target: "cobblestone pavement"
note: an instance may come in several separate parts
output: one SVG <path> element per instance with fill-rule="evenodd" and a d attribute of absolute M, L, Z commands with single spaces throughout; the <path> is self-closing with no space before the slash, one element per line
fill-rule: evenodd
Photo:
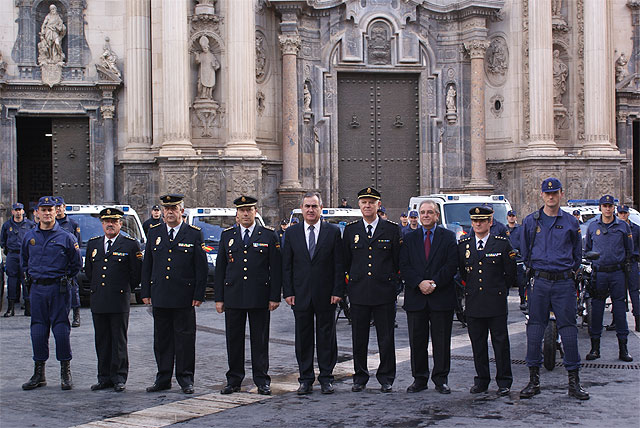
<path fill-rule="evenodd" d="M 406 394 L 406 387 L 411 383 L 406 316 L 400 308 L 396 333 L 398 371 L 393 394 L 382 394 L 373 374 L 365 391 L 357 394 L 350 391 L 352 370 L 350 325 L 342 318 L 338 323 L 339 364 L 336 368 L 336 394 L 327 396 L 321 395 L 317 384 L 313 395 L 299 397 L 293 392 L 297 387 L 297 368 L 294 351 L 293 315 L 285 303 L 272 314 L 270 357 L 273 397 L 258 396 L 252 381 L 247 351 L 247 374 L 242 393 L 223 396 L 218 392 L 225 383 L 226 351 L 224 336 L 224 317 L 216 313 L 213 301 L 197 309 L 196 392 L 192 397 L 183 395 L 175 382 L 172 390 L 153 394 L 146 393 L 145 388 L 153 383 L 156 369 L 152 347 L 153 326 L 150 308 L 139 305 L 132 306 L 129 331 L 130 372 L 126 392 L 118 393 L 108 390 L 92 392 L 89 385 L 96 382 L 96 359 L 90 310 L 82 308 L 82 327 L 72 329 L 73 360 L 71 364 L 74 386 L 73 391 L 61 391 L 59 369 L 52 337 L 50 342 L 51 356 L 46 369 L 48 386 L 25 392 L 20 387 L 32 375 L 33 367 L 28 318 L 21 315 L 0 319 L 0 428 L 34 427 L 159 427 L 172 425 L 194 427 L 274 426 L 279 427 L 405 427 L 432 426 L 555 426 L 564 425 L 634 427 L 640 426 L 640 337 L 636 332 L 629 335 L 629 348 L 636 361 L 626 364 L 617 359 L 617 342 L 614 332 L 603 332 L 601 359 L 586 363 L 581 373 L 582 383 L 592 396 L 589 401 L 579 402 L 566 395 L 567 377 L 561 366 L 550 372 L 542 368 L 542 393 L 530 400 L 519 400 L 518 391 L 528 382 L 528 372 L 523 360 L 526 348 L 524 316 L 517 309 L 517 291 L 512 289 L 510 300 L 510 332 L 514 379 L 513 389 L 509 397 L 495 397 L 496 384 L 492 383 L 487 394 L 471 395 L 468 391 L 473 382 L 474 371 L 471 349 L 466 330 L 458 322 L 454 322 L 452 348 L 452 369 L 448 381 L 454 393 L 447 396 L 439 395 L 432 387 L 418 394 Z M 583 360 L 590 347 L 586 326 L 579 329 L 579 347 Z M 375 331 L 371 329 L 370 367 L 376 366 Z M 611 321 L 608 312 L 604 322 Z"/>

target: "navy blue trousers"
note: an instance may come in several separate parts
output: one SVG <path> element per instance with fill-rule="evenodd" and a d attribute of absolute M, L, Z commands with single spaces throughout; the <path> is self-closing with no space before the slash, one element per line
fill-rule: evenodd
<path fill-rule="evenodd" d="M 70 340 L 70 324 L 68 319 L 71 302 L 71 298 L 68 285 L 65 293 L 61 293 L 59 284 L 43 285 L 33 283 L 30 291 L 31 307 L 31 336 L 34 361 L 46 361 L 49 356 L 49 335 L 52 330 L 56 344 L 56 357 L 58 361 L 67 361 L 72 359 Z"/>
<path fill-rule="evenodd" d="M 627 309 L 625 299 L 626 295 L 625 278 L 625 273 L 621 270 L 613 272 L 595 272 L 595 281 L 597 291 L 608 290 L 613 306 L 613 318 L 615 322 L 617 337 L 623 339 L 627 338 L 628 334 L 628 326 L 626 318 L 626 311 Z M 592 298 L 592 311 L 591 324 L 589 327 L 589 333 L 592 338 L 600 338 L 602 331 L 603 317 L 605 305 L 605 299 Z"/>
<path fill-rule="evenodd" d="M 8 294 L 7 296 L 8 300 L 19 301 L 20 297 L 20 291 L 23 284 L 23 273 L 20 264 L 20 255 L 15 253 L 8 253 L 6 260 L 7 286 Z M 24 300 L 28 302 L 28 295 L 26 290 L 23 291 Z"/>

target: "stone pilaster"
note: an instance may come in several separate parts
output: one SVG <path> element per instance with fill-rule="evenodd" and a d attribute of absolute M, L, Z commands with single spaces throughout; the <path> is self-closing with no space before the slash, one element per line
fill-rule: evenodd
<path fill-rule="evenodd" d="M 465 49 L 469 52 L 471 60 L 471 101 L 470 105 L 471 127 L 471 180 L 464 188 L 473 191 L 490 191 L 494 188 L 487 181 L 486 162 L 485 121 L 485 111 L 484 94 L 485 90 L 484 67 L 484 59 L 486 51 L 490 44 L 489 40 L 475 39 L 465 43 Z"/>
<path fill-rule="evenodd" d="M 227 118 L 229 137 L 224 154 L 230 156 L 260 156 L 261 152 L 256 143 L 256 95 L 255 72 L 255 16 L 253 0 L 233 0 L 229 5 L 226 18 L 228 31 L 228 57 L 229 83 Z"/>
<path fill-rule="evenodd" d="M 189 35 L 188 20 L 188 9 L 191 3 L 187 0 L 163 0 L 162 5 L 162 37 L 163 109 L 163 140 L 159 155 L 165 157 L 194 156 L 195 152 L 190 141 L 190 121 L 189 114 L 190 96 L 189 59 L 188 39 Z"/>
<path fill-rule="evenodd" d="M 125 72 L 127 83 L 126 124 L 128 135 L 124 158 L 134 158 L 138 155 L 149 150 L 152 142 L 151 65 L 150 10 L 150 0 L 131 0 L 126 2 L 126 39 Z"/>
<path fill-rule="evenodd" d="M 104 200 L 103 204 L 113 204 L 116 202 L 115 197 L 115 172 L 114 168 L 115 160 L 114 150 L 115 146 L 114 135 L 114 120 L 115 106 L 112 104 L 103 104 L 100 109 L 103 120 L 104 140 Z"/>
<path fill-rule="evenodd" d="M 585 110 L 585 140 L 583 148 L 583 154 L 589 155 L 589 152 L 612 151 L 612 130 L 611 115 L 613 91 L 614 84 L 609 49 L 610 43 L 609 32 L 610 28 L 609 23 L 608 2 L 597 0 L 584 0 L 584 62 L 585 66 L 584 75 L 585 92 L 584 96 Z"/>
<path fill-rule="evenodd" d="M 298 88 L 297 69 L 296 65 L 297 61 L 297 55 L 301 45 L 300 35 L 296 34 L 283 34 L 279 36 L 280 45 L 282 52 L 282 66 L 283 84 L 282 88 L 283 130 L 283 141 L 282 145 L 283 159 L 283 170 L 281 186 L 282 189 L 299 189 L 301 186 L 298 174 L 299 164 L 298 155 L 299 151 L 298 128 Z"/>
<path fill-rule="evenodd" d="M 558 150 L 554 138 L 553 82 L 553 52 L 551 0 L 536 0 L 529 2 L 529 83 L 530 105 L 530 139 L 525 155 L 529 156 L 539 154 L 546 156 L 563 155 L 562 151 Z"/>

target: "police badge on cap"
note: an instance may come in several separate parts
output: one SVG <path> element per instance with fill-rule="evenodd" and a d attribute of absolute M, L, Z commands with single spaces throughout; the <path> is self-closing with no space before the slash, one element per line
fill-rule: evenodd
<path fill-rule="evenodd" d="M 554 177 L 549 177 L 542 182 L 541 189 L 542 192 L 553 192 L 558 191 L 562 189 L 562 186 L 560 180 Z"/>
<path fill-rule="evenodd" d="M 599 201 L 599 205 L 613 205 L 614 203 L 614 197 L 611 195 L 605 195 L 601 197 Z"/>
<path fill-rule="evenodd" d="M 167 194 L 160 197 L 163 206 L 173 206 L 178 205 L 183 201 L 184 197 L 184 195 L 180 194 Z"/>
<path fill-rule="evenodd" d="M 236 208 L 245 207 L 256 206 L 258 201 L 257 199 L 250 196 L 246 196 L 244 195 L 235 199 L 233 202 Z"/>
<path fill-rule="evenodd" d="M 493 210 L 492 209 L 488 207 L 483 205 L 484 206 L 480 206 L 474 207 L 469 210 L 470 218 L 472 220 L 486 220 L 490 219 L 492 214 L 493 214 Z"/>
<path fill-rule="evenodd" d="M 124 213 L 120 210 L 116 208 L 106 208 L 100 211 L 100 218 L 101 220 L 106 219 L 121 219 L 124 215 Z"/>
<path fill-rule="evenodd" d="M 358 199 L 363 198 L 370 198 L 377 199 L 377 200 L 381 199 L 381 194 L 374 188 L 372 187 L 368 187 L 363 189 L 358 192 Z"/>

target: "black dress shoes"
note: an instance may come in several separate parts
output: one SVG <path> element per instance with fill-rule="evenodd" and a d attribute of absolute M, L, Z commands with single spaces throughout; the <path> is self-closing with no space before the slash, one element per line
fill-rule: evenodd
<path fill-rule="evenodd" d="M 258 394 L 263 395 L 271 395 L 271 390 L 269 385 L 260 385 L 257 387 L 258 393 Z"/>
<path fill-rule="evenodd" d="M 182 388 L 182 392 L 185 394 L 192 394 L 194 393 L 194 389 L 193 385 L 187 385 L 183 387 Z"/>
<path fill-rule="evenodd" d="M 354 383 L 351 389 L 353 393 L 354 392 L 361 392 L 365 389 L 366 385 L 364 384 L 358 383 Z"/>
<path fill-rule="evenodd" d="M 169 384 L 162 385 L 162 384 L 155 383 L 151 386 L 146 388 L 146 391 L 149 392 L 157 392 L 165 390 L 169 390 L 171 387 L 171 385 Z"/>
<path fill-rule="evenodd" d="M 380 391 L 383 393 L 391 393 L 392 391 L 392 385 L 390 384 L 385 383 L 381 385 Z"/>
<path fill-rule="evenodd" d="M 113 387 L 115 385 L 111 382 L 98 382 L 98 383 L 91 385 L 91 391 L 94 391 L 106 389 Z"/>
<path fill-rule="evenodd" d="M 470 393 L 472 394 L 476 394 L 486 392 L 488 389 L 488 387 L 483 387 L 479 385 L 475 385 L 470 388 Z"/>
<path fill-rule="evenodd" d="M 298 389 L 297 390 L 297 394 L 300 395 L 307 395 L 312 393 L 313 391 L 312 385 L 307 383 L 301 383 Z"/>
<path fill-rule="evenodd" d="M 445 383 L 446 384 L 436 385 L 436 388 L 435 386 L 436 391 L 442 394 L 450 394 L 451 392 L 451 390 L 449 386 Z"/>
<path fill-rule="evenodd" d="M 429 384 L 415 381 L 407 388 L 407 393 L 415 393 L 428 389 L 428 385 Z"/>
<path fill-rule="evenodd" d="M 499 387 L 499 388 L 496 393 L 499 396 L 508 396 L 510 393 L 510 388 L 506 387 Z"/>
<path fill-rule="evenodd" d="M 321 393 L 324 394 L 333 394 L 335 391 L 333 386 L 332 383 L 328 382 L 327 383 L 321 384 Z"/>
<path fill-rule="evenodd" d="M 240 386 L 236 386 L 228 384 L 219 392 L 224 395 L 231 394 L 235 392 L 240 392 L 241 388 Z"/>
<path fill-rule="evenodd" d="M 125 384 L 121 382 L 117 382 L 119 383 L 115 383 L 113 388 L 115 392 L 123 392 L 125 389 Z"/>

